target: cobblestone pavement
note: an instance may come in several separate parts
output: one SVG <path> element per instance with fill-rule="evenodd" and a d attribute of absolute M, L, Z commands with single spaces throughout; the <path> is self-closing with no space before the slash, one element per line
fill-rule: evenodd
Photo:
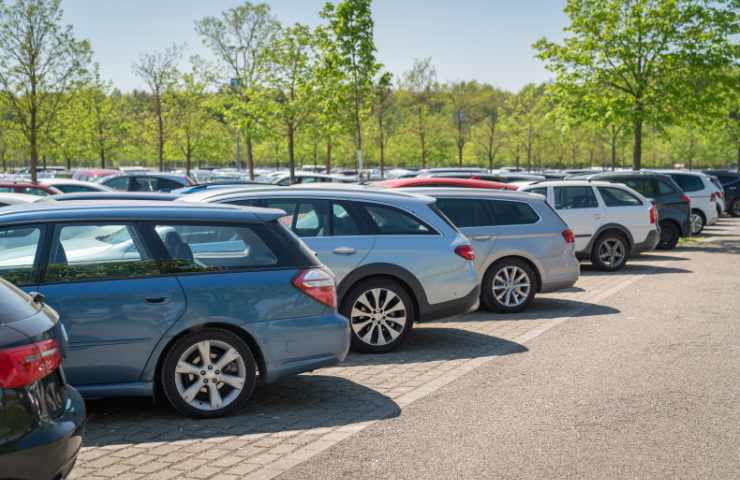
<path fill-rule="evenodd" d="M 567 291 L 540 296 L 526 314 L 508 315 L 477 312 L 465 316 L 416 325 L 407 343 L 397 352 L 381 355 L 351 355 L 342 365 L 291 378 L 274 385 L 258 387 L 251 405 L 240 414 L 226 418 L 196 421 L 184 418 L 145 399 L 112 400 L 89 402 L 88 435 L 71 478 L 89 480 L 114 477 L 118 480 L 139 479 L 265 479 L 272 478 L 378 421 L 400 415 L 404 407 L 498 356 L 519 354 L 527 351 L 526 342 L 563 321 L 587 315 L 616 315 L 618 311 L 598 303 L 647 276 L 682 271 L 671 255 L 651 254 L 631 262 L 623 271 L 611 274 L 596 272 L 586 265 L 577 286 Z"/>

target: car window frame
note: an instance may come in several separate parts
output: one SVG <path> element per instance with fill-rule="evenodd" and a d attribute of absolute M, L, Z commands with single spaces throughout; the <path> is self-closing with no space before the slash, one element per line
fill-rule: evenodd
<path fill-rule="evenodd" d="M 24 223 L 3 225 L 0 230 L 5 229 L 39 228 L 40 232 L 37 248 L 35 254 L 29 283 L 19 284 L 14 284 L 20 288 L 25 287 L 34 287 L 40 284 L 42 276 L 42 272 L 45 268 L 43 263 L 45 258 L 48 258 L 48 253 L 50 249 L 51 236 L 53 233 L 53 229 L 48 222 L 33 222 L 29 223 Z"/>
<path fill-rule="evenodd" d="M 636 207 L 644 206 L 643 200 L 629 191 L 619 187 L 617 184 L 613 184 L 614 186 L 599 185 L 595 188 L 603 204 L 604 208 Z M 605 197 L 602 193 L 601 189 L 606 189 L 617 190 L 635 199 L 640 203 L 635 204 L 619 205 L 609 205 Z"/>
<path fill-rule="evenodd" d="M 542 215 L 530 204 L 524 201 L 505 199 L 486 199 L 485 202 L 486 208 L 489 209 L 494 222 L 494 226 L 499 227 L 516 227 L 536 225 L 543 221 Z M 505 224 L 499 224 L 493 206 L 493 202 L 503 202 L 523 204 L 533 212 L 537 218 L 536 222 L 527 223 Z"/>
<path fill-rule="evenodd" d="M 557 185 L 552 187 L 553 199 L 553 207 L 557 210 L 567 210 L 565 211 L 579 210 L 596 209 L 601 208 L 598 197 L 592 185 Z M 557 203 L 557 193 L 558 189 L 575 189 L 578 188 L 582 188 L 590 191 L 595 204 L 584 207 L 572 208 L 558 208 Z"/>
<path fill-rule="evenodd" d="M 430 235 L 442 236 L 442 234 L 435 228 L 414 213 L 405 209 L 387 203 L 365 200 L 355 201 L 360 208 L 367 205 L 395 210 L 405 215 L 410 216 L 428 229 L 429 229 L 429 233 L 416 233 L 388 234 L 379 232 L 376 225 L 369 212 L 363 208 L 361 209 L 368 218 L 368 226 L 372 231 L 372 235 L 386 237 L 397 237 L 402 236 L 415 237 L 432 236 Z"/>

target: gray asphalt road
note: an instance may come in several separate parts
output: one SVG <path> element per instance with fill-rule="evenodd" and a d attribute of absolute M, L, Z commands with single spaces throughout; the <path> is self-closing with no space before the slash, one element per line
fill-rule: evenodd
<path fill-rule="evenodd" d="M 602 303 L 616 310 L 613 314 L 576 317 L 526 344 L 528 352 L 498 358 L 431 395 L 405 408 L 399 417 L 380 422 L 282 475 L 281 479 L 315 479 L 530 478 L 542 479 L 571 478 L 707 478 L 740 479 L 740 220 L 723 220 L 720 226 L 706 230 L 712 244 L 683 247 L 672 253 L 649 255 L 638 261 L 655 265 L 655 272 Z"/>

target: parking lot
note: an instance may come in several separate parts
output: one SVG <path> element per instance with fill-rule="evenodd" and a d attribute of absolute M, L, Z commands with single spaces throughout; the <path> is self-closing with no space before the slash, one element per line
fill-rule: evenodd
<path fill-rule="evenodd" d="M 651 253 L 633 261 L 621 272 L 605 274 L 592 270 L 588 264 L 583 265 L 582 277 L 575 287 L 565 292 L 540 296 L 527 313 L 511 315 L 478 313 L 418 325 L 403 349 L 384 355 L 351 354 L 343 364 L 286 380 L 274 385 L 258 388 L 250 406 L 239 414 L 225 418 L 199 421 L 186 419 L 163 407 L 141 399 L 112 400 L 88 402 L 89 416 L 86 442 L 72 478 L 79 479 L 116 478 L 120 480 L 142 478 L 153 479 L 186 478 L 201 479 L 274 478 L 378 422 L 401 416 L 415 402 L 470 373 L 496 369 L 496 358 L 521 355 L 539 356 L 536 339 L 541 335 L 557 335 L 557 326 L 574 319 L 600 317 L 605 321 L 619 323 L 623 314 L 611 305 L 612 300 L 628 298 L 638 293 L 643 284 L 658 276 L 663 280 L 697 275 L 695 282 L 709 282 L 713 279 L 694 273 L 696 263 L 710 257 L 735 262 L 740 251 L 740 220 L 724 218 L 697 240 L 690 240 L 670 253 Z M 666 296 L 686 294 L 691 292 L 667 291 Z M 740 280 L 724 287 L 737 290 Z"/>

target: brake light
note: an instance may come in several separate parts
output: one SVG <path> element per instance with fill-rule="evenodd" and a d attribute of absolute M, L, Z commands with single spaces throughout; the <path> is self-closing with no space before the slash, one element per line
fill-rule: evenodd
<path fill-rule="evenodd" d="M 26 345 L 0 350 L 0 388 L 17 388 L 31 385 L 37 381 L 42 379 L 56 370 L 62 362 L 61 352 L 57 340 L 49 339 Z"/>
<path fill-rule="evenodd" d="M 323 304 L 332 308 L 336 308 L 337 304 L 337 296 L 334 278 L 332 274 L 321 268 L 314 268 L 312 269 L 302 270 L 293 280 L 293 285 L 306 295 Z"/>
<path fill-rule="evenodd" d="M 710 197 L 710 201 L 713 202 L 717 202 L 720 197 L 721 199 L 721 194 L 718 192 L 713 192 Z"/>
<path fill-rule="evenodd" d="M 460 245 L 455 248 L 455 253 L 466 260 L 471 261 L 475 261 L 475 254 L 474 250 L 472 246 L 468 244 L 463 244 L 465 245 Z"/>
<path fill-rule="evenodd" d="M 650 206 L 649 216 L 650 220 L 650 224 L 656 224 L 656 208 L 654 204 Z"/>
<path fill-rule="evenodd" d="M 561 233 L 564 239 L 567 244 L 574 244 L 575 242 L 575 237 L 574 232 L 570 229 L 566 229 L 561 232 Z"/>
<path fill-rule="evenodd" d="M 688 196 L 684 194 L 685 195 L 682 195 L 681 199 L 689 204 L 689 206 L 691 205 L 691 201 L 689 197 Z"/>

